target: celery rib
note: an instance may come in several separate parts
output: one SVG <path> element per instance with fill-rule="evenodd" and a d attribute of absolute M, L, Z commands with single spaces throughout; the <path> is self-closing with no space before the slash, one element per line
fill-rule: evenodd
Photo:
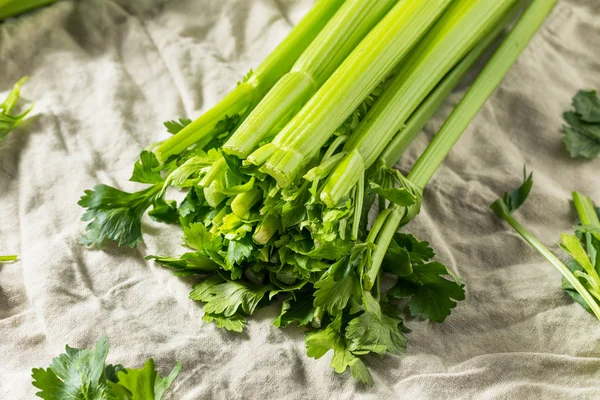
<path fill-rule="evenodd" d="M 500 46 L 446 122 L 416 163 L 408 177 L 412 182 L 421 187 L 426 185 L 449 152 L 489 97 L 496 88 L 543 23 L 556 4 L 557 0 L 533 0 L 517 23 Z"/>
<path fill-rule="evenodd" d="M 265 138 L 273 134 L 290 120 L 313 95 L 358 44 L 393 6 L 398 0 L 382 0 L 375 2 L 366 2 L 362 0 L 349 0 L 344 4 L 297 61 L 289 73 L 283 76 L 249 115 L 223 147 L 224 152 L 243 158 L 247 157 Z"/>
<path fill-rule="evenodd" d="M 573 201 L 578 215 L 582 224 L 585 225 L 595 226 L 600 228 L 600 220 L 594 206 L 593 202 L 590 198 L 575 191 L 572 193 L 573 197 Z"/>
<path fill-rule="evenodd" d="M 271 144 L 276 148 L 263 166 L 264 171 L 275 178 L 280 186 L 285 187 L 290 185 L 308 162 L 313 158 L 338 127 L 369 94 L 391 71 L 424 34 L 451 2 L 450 0 L 415 0 L 413 1 L 400 1 L 377 25 L 355 49 L 294 118 L 283 129 L 275 138 Z M 257 160 L 253 152 L 247 159 L 255 164 Z"/>
<path fill-rule="evenodd" d="M 408 176 L 408 180 L 420 188 L 425 187 L 445 157 L 465 130 L 478 111 L 497 86 L 543 23 L 555 5 L 557 0 L 533 0 L 521 17 L 502 43 L 441 129 L 418 160 Z M 390 243 L 394 233 L 403 221 L 403 217 L 395 225 L 395 230 L 388 229 L 374 240 L 377 248 L 387 248 L 386 244 Z M 367 278 L 376 277 L 381 266 L 381 260 L 375 258 L 367 272 Z M 379 218 L 388 219 L 380 214 L 375 223 L 385 224 L 385 221 L 378 223 Z M 396 209 L 399 207 L 394 205 L 391 209 Z M 367 284 L 374 282 L 367 280 Z"/>
<path fill-rule="evenodd" d="M 461 60 L 443 79 L 427 97 L 425 100 L 411 116 L 405 127 L 400 130 L 386 148 L 380 157 L 387 166 L 392 167 L 399 161 L 405 151 L 413 140 L 422 130 L 426 124 L 435 114 L 447 98 L 464 78 L 465 76 L 475 63 L 506 28 L 513 19 L 522 6 L 520 1 L 506 14 L 502 21 Z"/>
<path fill-rule="evenodd" d="M 280 44 L 252 74 L 247 81 L 241 83 L 223 99 L 213 107 L 179 132 L 159 145 L 155 151 L 156 156 L 159 161 L 164 162 L 171 156 L 180 153 L 192 145 L 204 139 L 211 134 L 217 123 L 226 117 L 248 112 L 291 67 L 342 5 L 345 0 L 320 0 Z"/>
<path fill-rule="evenodd" d="M 389 87 L 367 115 L 345 146 L 345 150 L 354 156 L 354 160 L 361 158 L 355 168 L 362 164 L 366 170 L 374 163 L 405 122 L 446 74 L 483 38 L 491 31 L 517 0 L 482 0 L 475 2 L 468 0 L 462 0 L 454 3 L 423 39 L 411 54 L 397 77 L 393 79 Z M 329 207 L 335 206 L 343 196 L 347 194 L 356 182 L 346 179 L 340 184 L 338 180 L 347 163 L 342 163 L 331 175 L 321 194 L 321 199 Z"/>

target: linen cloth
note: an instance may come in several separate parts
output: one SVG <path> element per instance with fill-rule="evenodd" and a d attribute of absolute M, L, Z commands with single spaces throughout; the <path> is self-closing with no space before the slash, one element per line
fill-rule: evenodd
<path fill-rule="evenodd" d="M 258 311 L 242 334 L 227 333 L 201 321 L 202 307 L 187 298 L 191 283 L 142 258 L 148 254 L 181 254 L 179 229 L 144 220 L 146 245 L 134 250 L 107 245 L 102 251 L 85 248 L 77 243 L 84 230 L 78 198 L 98 182 L 133 191 L 139 186 L 126 181 L 141 148 L 168 136 L 161 122 L 181 116 L 196 117 L 228 92 L 251 67 L 257 66 L 309 9 L 313 0 L 88 0 L 63 2 L 0 24 L 0 89 L 4 95 L 23 74 L 32 78 L 22 90 L 25 98 L 36 102 L 33 117 L 0 144 L 0 254 L 20 254 L 20 262 L 0 266 L 0 399 L 32 399 L 31 368 L 44 367 L 68 345 L 90 348 L 101 335 L 109 335 L 111 351 L 107 360 L 138 368 L 150 356 L 165 375 L 179 359 L 184 367 L 167 398 L 176 399 L 600 399 L 600 324 L 560 290 L 560 275 L 487 208 L 502 193 L 520 183 L 523 164 L 534 171 L 535 183 L 530 199 L 515 215 L 557 253 L 559 233 L 571 231 L 578 220 L 569 199 L 572 190 L 581 190 L 600 203 L 600 161 L 579 161 L 570 159 L 561 140 L 561 113 L 570 108 L 570 100 L 580 88 L 600 88 L 600 3 L 596 0 L 563 0 L 458 143 L 426 189 L 422 213 L 404 229 L 433 244 L 439 258 L 462 276 L 468 294 L 443 325 L 409 319 L 409 346 L 405 355 L 367 358 L 376 383 L 371 389 L 355 384 L 348 373 L 340 377 L 329 368 L 330 354 L 317 361 L 306 356 L 302 331 L 292 326 L 282 331 L 271 324 L 278 312 L 276 305 Z M 398 167 L 407 172 L 465 89 L 458 90 L 408 150 Z"/>

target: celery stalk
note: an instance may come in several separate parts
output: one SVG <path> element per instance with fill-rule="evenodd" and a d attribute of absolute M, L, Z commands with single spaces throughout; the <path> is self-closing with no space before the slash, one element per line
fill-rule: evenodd
<path fill-rule="evenodd" d="M 513 7 L 513 9 L 506 14 L 502 21 L 461 60 L 444 78 L 428 96 L 425 100 L 411 116 L 406 124 L 388 145 L 380 157 L 388 167 L 392 167 L 399 161 L 402 155 L 412 141 L 422 130 L 426 124 L 435 114 L 447 98 L 463 79 L 469 70 L 514 18 L 517 12 L 521 7 L 521 2 Z"/>
<path fill-rule="evenodd" d="M 164 162 L 172 155 L 178 154 L 197 142 L 202 140 L 209 136 L 218 123 L 226 117 L 249 112 L 281 77 L 289 71 L 291 67 L 342 5 L 345 0 L 319 0 L 309 12 L 281 43 L 251 75 L 248 79 L 241 83 L 223 99 L 213 107 L 175 135 L 163 142 L 155 151 L 158 160 Z"/>
<path fill-rule="evenodd" d="M 278 127 L 284 126 L 301 108 L 344 60 L 356 46 L 397 2 L 397 0 L 382 0 L 374 2 L 366 2 L 362 0 L 348 0 L 335 15 L 293 66 L 290 72 L 282 77 L 249 115 L 232 136 L 223 146 L 224 151 L 242 158 L 247 157 L 256 146 L 268 136 L 274 134 Z"/>
<path fill-rule="evenodd" d="M 595 209 L 593 201 L 588 197 L 577 192 L 573 192 L 573 202 L 582 225 L 587 225 L 594 226 L 600 228 L 600 221 L 597 213 Z"/>
<path fill-rule="evenodd" d="M 26 12 L 40 7 L 48 5 L 59 0 L 0 0 L 0 21 Z"/>
<path fill-rule="evenodd" d="M 439 132 L 416 163 L 408 177 L 412 182 L 421 187 L 427 184 L 439 166 L 486 101 L 496 88 L 552 10 L 558 0 L 533 0 L 515 26 L 508 35 Z"/>
<path fill-rule="evenodd" d="M 379 23 L 356 48 L 301 110 L 283 129 L 275 138 L 266 153 L 259 148 L 257 152 L 266 161 L 263 167 L 264 171 L 275 178 L 282 188 L 290 185 L 308 162 L 312 159 L 340 125 L 392 70 L 417 42 L 452 1 L 448 0 L 414 0 L 412 1 L 400 1 Z M 247 157 L 249 161 L 256 164 L 259 159 L 254 153 Z"/>
<path fill-rule="evenodd" d="M 558 0 L 533 0 L 511 31 L 507 36 L 446 122 L 419 159 L 408 176 L 409 180 L 418 187 L 424 188 L 445 157 L 490 95 L 498 85 L 545 20 Z M 383 257 L 393 237 L 394 233 L 405 220 L 407 209 L 395 205 L 389 208 L 393 216 L 391 224 L 396 228 L 382 230 L 375 240 L 376 250 L 372 257 L 373 260 L 365 275 L 365 288 L 370 289 L 379 271 Z M 380 214 L 375 223 L 387 226 L 386 221 L 389 216 Z"/>
<path fill-rule="evenodd" d="M 481 0 L 475 2 L 471 0 L 459 0 L 454 3 L 423 39 L 411 54 L 400 72 L 392 81 L 389 87 L 367 115 L 345 146 L 344 150 L 348 153 L 347 162 L 343 162 L 330 176 L 321 194 L 321 200 L 329 207 L 333 207 L 346 195 L 355 184 L 357 180 L 341 179 L 345 169 L 362 170 L 368 169 L 377 159 L 397 132 L 402 128 L 405 122 L 446 74 L 483 38 L 494 28 L 511 7 L 517 0 Z"/>
<path fill-rule="evenodd" d="M 4 256 L 0 256 L 0 263 L 4 263 L 13 262 L 18 260 L 18 256 L 16 255 L 8 255 Z"/>

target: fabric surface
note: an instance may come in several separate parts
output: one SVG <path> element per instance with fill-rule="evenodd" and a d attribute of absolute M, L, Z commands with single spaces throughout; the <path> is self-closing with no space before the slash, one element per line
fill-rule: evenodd
<path fill-rule="evenodd" d="M 535 185 L 529 202 L 515 215 L 557 253 L 559 233 L 570 231 L 577 219 L 569 200 L 572 189 L 583 191 L 600 203 L 600 159 L 591 162 L 570 160 L 561 140 L 561 113 L 570 108 L 571 97 L 581 88 L 600 88 L 600 6 L 597 0 L 561 0 L 552 15 L 464 135 L 426 189 L 422 214 L 405 229 L 432 243 L 440 259 L 460 274 L 466 284 L 467 295 L 443 325 L 408 319 L 410 345 L 405 355 L 367 358 L 376 383 L 371 389 L 356 385 L 348 373 L 340 377 L 329 368 L 330 354 L 317 361 L 306 357 L 302 331 L 293 327 L 281 330 L 271 324 L 278 312 L 276 305 L 258 311 L 242 334 L 227 333 L 201 321 L 202 307 L 187 298 L 191 282 L 171 275 L 169 271 L 143 259 L 146 254 L 180 254 L 179 229 L 144 220 L 146 245 L 134 250 L 109 245 L 101 251 L 84 248 L 77 243 L 85 228 L 77 202 L 83 191 L 100 182 L 134 191 L 136 184 L 128 182 L 134 160 L 144 146 L 168 136 L 161 122 L 179 116 L 197 116 L 217 101 L 268 54 L 311 6 L 313 0 L 87 0 L 65 1 L 0 25 L 0 91 L 6 92 L 23 74 L 32 77 L 23 90 L 25 98 L 35 101 L 34 117 L 0 144 L 0 254 L 20 254 L 18 263 L 0 265 L 0 399 L 32 399 L 31 368 L 45 366 L 68 345 L 88 348 L 103 334 L 109 335 L 111 347 L 108 361 L 138 368 L 150 356 L 164 375 L 179 359 L 184 367 L 168 399 L 600 399 L 600 332 L 598 322 L 560 290 L 560 275 L 491 212 L 488 205 L 506 190 L 519 184 L 523 165 L 534 171 Z M 456 92 L 407 152 L 399 167 L 407 172 L 461 94 Z"/>

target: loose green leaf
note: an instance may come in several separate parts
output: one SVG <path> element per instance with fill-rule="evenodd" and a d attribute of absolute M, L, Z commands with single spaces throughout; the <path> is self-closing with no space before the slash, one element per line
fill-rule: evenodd
<path fill-rule="evenodd" d="M 114 399 L 125 400 L 135 400 L 139 399 L 150 400 L 161 400 L 164 394 L 168 389 L 179 373 L 181 368 L 179 361 L 168 376 L 164 378 L 159 375 L 155 368 L 155 362 L 150 358 L 141 369 L 124 369 L 117 372 L 118 381 L 114 383 L 109 380 L 108 385 L 111 389 L 112 393 Z"/>
<path fill-rule="evenodd" d="M 584 91 L 582 90 L 574 97 L 573 102 L 574 111 L 564 112 L 564 119 L 567 124 L 563 125 L 564 141 L 571 157 L 592 159 L 600 154 L 600 99 L 595 91 Z"/>
<path fill-rule="evenodd" d="M 96 185 L 93 190 L 86 190 L 84 195 L 77 204 L 87 209 L 82 217 L 82 221 L 90 221 L 86 227 L 86 233 L 79 242 L 89 246 L 96 245 L 100 247 L 106 238 L 117 242 L 119 246 L 129 246 L 134 248 L 143 241 L 141 229 L 141 219 L 145 212 L 156 200 L 160 187 L 156 186 L 134 193 L 127 193 L 106 185 Z"/>
<path fill-rule="evenodd" d="M 156 370 L 153 359 L 149 359 L 141 369 L 126 369 L 121 364 L 105 366 L 105 361 L 109 350 L 108 337 L 101 337 L 93 350 L 81 350 L 66 346 L 66 352 L 53 359 L 50 367 L 46 369 L 36 368 L 32 369 L 33 385 L 41 391 L 35 394 L 42 399 L 55 400 L 161 400 L 179 373 L 181 368 L 179 362 L 166 378 L 161 377 Z"/>
<path fill-rule="evenodd" d="M 573 101 L 573 105 L 576 111 L 581 117 L 585 121 L 591 123 L 600 123 L 600 98 L 594 90 L 586 91 L 582 90 L 574 97 Z"/>
<path fill-rule="evenodd" d="M 102 337 L 98 342 L 93 350 L 82 350 L 66 346 L 66 352 L 53 359 L 48 369 L 36 368 L 32 369 L 33 385 L 41 391 L 35 394 L 43 399 L 52 400 L 83 399 L 108 400 L 110 392 L 105 379 L 105 362 L 109 348 L 107 337 Z"/>

